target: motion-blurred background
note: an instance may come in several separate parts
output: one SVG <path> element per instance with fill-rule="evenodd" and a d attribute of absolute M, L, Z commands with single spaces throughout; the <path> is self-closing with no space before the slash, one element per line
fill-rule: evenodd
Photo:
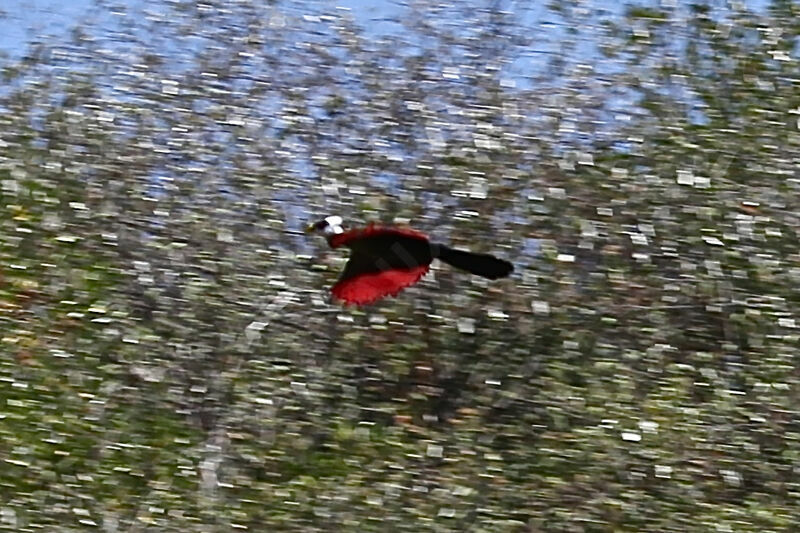
<path fill-rule="evenodd" d="M 800 520 L 800 370 L 798 366 L 800 131 L 800 6 L 797 2 L 641 1 L 619 6 L 600 1 L 326 2 L 267 0 L 133 1 L 126 2 L 4 3 L 0 95 L 0 523 L 3 531 L 651 531 L 794 531 Z M 492 284 L 442 267 L 399 296 L 362 309 L 340 307 L 326 293 L 347 255 L 296 233 L 305 223 L 330 213 L 354 222 L 406 223 L 445 242 L 513 260 L 513 277 Z"/>

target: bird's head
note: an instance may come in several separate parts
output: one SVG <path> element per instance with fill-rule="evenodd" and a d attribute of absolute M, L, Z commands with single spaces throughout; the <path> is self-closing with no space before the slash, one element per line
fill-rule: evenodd
<path fill-rule="evenodd" d="M 339 216 L 333 216 L 329 216 L 315 223 L 309 224 L 306 228 L 306 233 L 320 233 L 328 237 L 333 235 L 340 234 L 344 232 L 342 225 L 344 220 Z"/>

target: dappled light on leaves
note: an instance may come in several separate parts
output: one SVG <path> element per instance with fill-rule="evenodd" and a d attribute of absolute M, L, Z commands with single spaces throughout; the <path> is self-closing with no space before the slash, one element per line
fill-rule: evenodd
<path fill-rule="evenodd" d="M 3 56 L 0 75 L 0 525 L 14 531 L 94 527 L 106 530 L 341 531 L 789 530 L 797 523 L 796 440 L 800 197 L 796 33 L 800 14 L 792 2 L 710 4 L 677 2 L 611 7 L 598 2 L 556 1 L 546 8 L 523 2 L 414 3 L 367 10 L 310 2 L 210 2 L 101 2 L 75 30 L 61 36 L 33 36 L 25 48 Z M 437 265 L 398 296 L 361 308 L 339 306 L 328 291 L 348 258 L 300 232 L 306 223 L 333 214 L 355 224 L 412 225 L 440 243 L 512 260 L 515 273 L 497 284 Z"/>

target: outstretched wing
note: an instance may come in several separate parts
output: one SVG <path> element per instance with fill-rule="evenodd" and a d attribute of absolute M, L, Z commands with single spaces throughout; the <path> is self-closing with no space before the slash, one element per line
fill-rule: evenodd
<path fill-rule="evenodd" d="M 343 243 L 353 251 L 338 282 L 331 289 L 334 296 L 349 304 L 363 305 L 371 303 L 387 296 L 395 295 L 405 288 L 415 283 L 426 274 L 433 257 L 429 242 L 423 234 L 390 228 L 370 227 L 358 233 L 351 233 Z"/>
<path fill-rule="evenodd" d="M 429 264 L 421 265 L 410 268 L 396 268 L 380 271 L 362 271 L 357 267 L 352 266 L 355 260 L 356 264 L 363 259 L 358 255 L 354 255 L 348 262 L 342 275 L 337 283 L 332 287 L 331 291 L 334 296 L 348 304 L 363 305 L 372 303 L 387 296 L 394 296 L 405 288 L 415 283 L 426 274 L 429 268 Z"/>

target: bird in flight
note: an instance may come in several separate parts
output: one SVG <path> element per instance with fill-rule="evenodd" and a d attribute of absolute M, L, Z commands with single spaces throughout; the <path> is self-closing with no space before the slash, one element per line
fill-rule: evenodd
<path fill-rule="evenodd" d="M 425 234 L 408 228 L 371 224 L 362 228 L 346 230 L 342 227 L 343 221 L 340 216 L 330 216 L 306 227 L 306 233 L 320 233 L 325 235 L 331 248 L 347 247 L 351 250 L 351 254 L 338 280 L 331 289 L 333 295 L 347 304 L 366 305 L 390 295 L 394 296 L 402 290 L 416 283 L 428 270 L 433 259 L 438 259 L 454 267 L 492 280 L 508 276 L 514 270 L 511 263 L 488 254 L 476 253 L 452 248 L 442 244 L 431 242 Z"/>

